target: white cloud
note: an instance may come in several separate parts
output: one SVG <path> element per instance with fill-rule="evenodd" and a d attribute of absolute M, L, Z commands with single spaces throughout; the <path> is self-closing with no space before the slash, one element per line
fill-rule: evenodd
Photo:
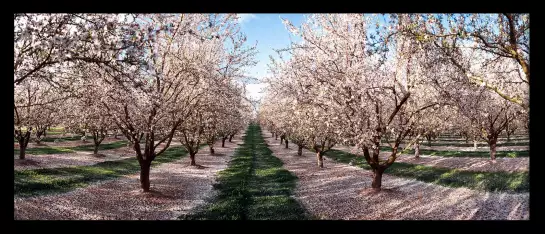
<path fill-rule="evenodd" d="M 251 20 L 252 19 L 254 19 L 258 17 L 254 14 L 237 14 L 238 18 L 239 16 L 238 21 L 241 25 L 242 24 Z"/>

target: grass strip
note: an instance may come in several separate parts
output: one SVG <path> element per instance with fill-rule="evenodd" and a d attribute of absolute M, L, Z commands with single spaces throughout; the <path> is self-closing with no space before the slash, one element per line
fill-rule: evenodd
<path fill-rule="evenodd" d="M 57 168 L 49 168 L 14 171 L 14 197 L 25 197 L 67 192 L 77 188 L 85 187 L 95 182 L 119 178 L 122 176 L 136 173 L 140 171 L 140 167 L 138 161 L 134 158 L 129 158 L 121 160 L 101 162 L 93 165 Z M 187 152 L 182 146 L 177 147 L 171 147 L 158 157 L 152 163 L 152 167 L 164 163 L 171 162 L 187 155 Z"/>
<path fill-rule="evenodd" d="M 198 208 L 192 214 L 180 216 L 179 219 L 198 220 L 294 220 L 311 219 L 307 212 L 292 196 L 296 183 L 297 177 L 282 167 L 283 163 L 277 158 L 267 146 L 262 136 L 260 127 L 256 125 L 250 125 L 243 139 L 243 143 L 236 149 L 228 168 L 219 173 L 218 183 L 213 187 L 218 191 L 218 195 L 212 198 L 204 205 Z"/>
<path fill-rule="evenodd" d="M 52 154 L 73 153 L 77 151 L 94 151 L 94 144 L 87 144 L 73 147 L 64 147 L 48 146 L 42 147 L 26 148 L 26 154 L 37 155 Z M 99 146 L 99 150 L 108 150 L 115 149 L 123 147 L 127 145 L 127 141 L 122 140 L 114 142 L 102 144 Z M 16 148 L 14 150 L 14 155 L 18 155 L 20 150 Z"/>
<path fill-rule="evenodd" d="M 394 162 L 384 173 L 395 176 L 413 179 L 424 182 L 436 184 L 449 187 L 464 187 L 472 189 L 493 192 L 522 193 L 529 192 L 529 172 L 485 172 L 463 171 L 454 169 L 444 168 L 398 162 Z M 356 166 L 360 167 L 367 170 L 371 170 L 365 159 L 361 156 L 338 150 L 331 150 L 325 154 L 338 162 L 349 164 L 351 162 Z"/>

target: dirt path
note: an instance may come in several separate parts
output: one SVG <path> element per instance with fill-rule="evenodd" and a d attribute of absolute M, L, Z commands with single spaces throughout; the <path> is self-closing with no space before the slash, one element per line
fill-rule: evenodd
<path fill-rule="evenodd" d="M 202 148 L 196 156 L 196 163 L 205 167 L 199 168 L 189 166 L 189 156 L 171 163 L 165 163 L 151 169 L 150 181 L 152 193 L 141 193 L 138 173 L 120 179 L 94 185 L 63 194 L 20 199 L 14 199 L 14 219 L 49 220 L 80 219 L 89 219 L 154 220 L 175 219 L 203 202 L 209 196 L 213 195 L 212 185 L 215 180 L 217 172 L 226 168 L 228 163 L 236 148 L 241 141 L 241 135 L 236 135 L 232 143 L 226 142 L 226 147 L 221 149 L 221 141 L 216 142 L 215 146 L 216 156 L 209 155 L 208 147 Z"/>
<path fill-rule="evenodd" d="M 373 220 L 377 219 L 398 220 L 483 220 L 494 219 L 498 220 L 513 219 L 529 219 L 529 193 L 517 194 L 510 194 L 481 192 L 463 188 L 451 188 L 383 174 L 382 186 L 383 190 L 377 194 L 369 193 L 372 173 L 370 171 L 336 162 L 326 157 L 323 170 L 317 167 L 315 154 L 305 150 L 302 157 L 297 156 L 297 148 L 292 146 L 288 149 L 284 149 L 279 140 L 274 140 L 269 132 L 264 131 L 263 135 L 273 153 L 283 161 L 285 168 L 295 173 L 299 178 L 296 190 L 296 196 L 311 213 L 323 219 L 340 219 Z"/>
<path fill-rule="evenodd" d="M 489 158 L 463 157 L 452 157 L 430 156 L 421 155 L 419 159 L 415 159 L 414 155 L 400 154 L 396 160 L 396 162 L 401 162 L 413 164 L 417 164 L 429 166 L 449 168 L 471 171 L 483 171 L 494 172 L 503 171 L 507 172 L 524 171 L 528 171 L 529 167 L 529 157 L 509 158 L 505 157 L 496 159 L 496 163 L 492 164 Z M 354 147 L 346 146 L 336 146 L 335 149 L 336 149 L 355 154 L 362 154 L 361 150 Z M 388 152 L 383 152 L 379 155 L 381 159 L 386 159 L 390 156 Z"/>

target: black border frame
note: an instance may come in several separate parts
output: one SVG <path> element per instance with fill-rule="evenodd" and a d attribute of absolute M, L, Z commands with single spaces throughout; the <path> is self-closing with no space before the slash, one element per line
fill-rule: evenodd
<path fill-rule="evenodd" d="M 535 78 L 530 81 L 530 107 L 534 110 L 530 114 L 530 149 L 539 150 L 538 144 L 542 142 L 542 116 L 539 108 L 542 94 L 538 88 L 544 87 L 539 77 L 543 77 L 542 54 L 545 54 L 543 50 L 543 26 L 540 15 L 535 10 L 539 9 L 537 3 L 519 2 L 511 2 L 507 4 L 499 2 L 443 2 L 431 1 L 421 4 L 414 2 L 347 2 L 311 2 L 299 5 L 293 2 L 283 3 L 278 1 L 256 2 L 207 1 L 203 2 L 167 2 L 107 1 L 58 1 L 54 3 L 50 1 L 26 2 L 11 2 L 16 6 L 11 10 L 11 14 L 17 12 L 98 12 L 103 13 L 126 12 L 147 12 L 151 13 L 172 12 L 204 13 L 213 12 L 264 13 L 348 13 L 358 11 L 362 13 L 401 12 L 480 12 L 484 13 L 505 12 L 530 13 L 530 18 L 534 28 L 531 34 L 532 56 L 533 65 L 537 64 L 532 71 Z M 6 218 L 16 232 L 25 231 L 65 231 L 69 232 L 90 231 L 142 231 L 146 230 L 156 231 L 173 228 L 175 232 L 194 231 L 201 232 L 210 228 L 221 232 L 229 230 L 257 232 L 292 231 L 303 230 L 323 232 L 340 231 L 345 228 L 366 231 L 376 229 L 388 232 L 407 230 L 412 227 L 417 231 L 441 232 L 447 230 L 498 232 L 510 231 L 523 231 L 536 228 L 543 216 L 545 208 L 542 198 L 544 198 L 543 189 L 544 165 L 544 160 L 536 154 L 530 161 L 530 205 L 530 221 L 331 221 L 252 221 L 242 225 L 236 222 L 218 221 L 164 221 L 69 221 L 65 222 L 51 221 L 15 221 L 10 209 L 13 205 L 9 193 L 3 192 L 7 197 L 3 203 Z M 7 78 L 4 79 L 6 92 L 1 92 L 7 97 L 5 105 L 7 110 L 12 101 L 13 90 Z M 5 36 L 3 39 L 8 40 L 11 27 L 11 15 L 6 12 L 3 22 Z M 5 162 L 2 178 L 13 184 L 13 168 Z M 11 59 L 9 50 L 1 53 L 7 61 L 2 65 L 7 66 Z M 11 139 L 8 134 L 0 136 L 6 140 L 11 145 Z M 10 126 L 2 124 L 5 132 L 11 131 Z M 3 50 L 7 50 L 9 42 L 5 42 Z M 83 230 L 71 226 L 86 226 Z M 205 222 L 216 222 L 210 226 Z M 251 226 L 259 228 L 251 230 Z M 5 68 L 5 73 L 11 70 Z M 10 122 L 14 120 L 7 116 Z M 12 76 L 6 73 L 6 77 Z"/>

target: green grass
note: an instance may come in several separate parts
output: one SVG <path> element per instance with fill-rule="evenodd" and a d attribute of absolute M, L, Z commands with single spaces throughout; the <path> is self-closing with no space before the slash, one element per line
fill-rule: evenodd
<path fill-rule="evenodd" d="M 114 142 L 110 143 L 104 144 L 99 145 L 99 151 L 102 150 L 107 150 L 120 148 L 127 145 L 127 141 L 123 140 Z M 82 145 L 69 148 L 75 151 L 93 151 L 94 149 L 94 144 L 90 144 L 92 145 Z"/>
<path fill-rule="evenodd" d="M 67 192 L 77 188 L 88 186 L 90 183 L 118 178 L 122 176 L 139 172 L 140 168 L 138 161 L 134 158 L 130 158 L 116 161 L 107 161 L 87 166 L 82 166 L 58 168 L 49 168 L 28 170 L 14 171 L 14 197 L 24 197 Z M 171 147 L 153 161 L 151 166 L 154 166 L 176 160 L 187 155 L 186 150 L 182 147 Z"/>
<path fill-rule="evenodd" d="M 420 149 L 420 154 L 423 155 L 435 156 L 450 157 L 468 157 L 489 158 L 490 156 L 490 151 L 462 151 L 442 150 L 424 149 Z M 496 158 L 507 157 L 529 157 L 529 150 L 525 150 L 523 151 L 496 151 Z M 382 151 L 391 151 L 391 147 L 387 146 L 381 146 L 380 149 Z M 401 152 L 404 154 L 414 154 L 414 149 L 406 150 Z"/>
<path fill-rule="evenodd" d="M 43 147 L 27 148 L 26 151 L 27 154 L 36 155 L 53 154 L 72 153 L 76 151 L 94 151 L 94 144 L 88 144 L 72 147 L 61 147 L 49 146 Z M 127 141 L 123 140 L 110 143 L 102 144 L 99 146 L 99 150 L 107 150 L 120 148 L 127 145 Z M 14 150 L 14 155 L 18 155 L 20 150 L 16 148 Z"/>
<path fill-rule="evenodd" d="M 81 140 L 82 135 L 77 135 L 73 136 L 61 137 L 55 138 L 47 137 L 42 139 L 42 142 L 54 142 L 56 139 L 59 142 L 72 141 Z"/>
<path fill-rule="evenodd" d="M 437 156 L 448 157 L 473 157 L 490 158 L 490 151 L 450 151 L 432 150 L 420 149 L 420 154 L 423 155 Z M 499 158 L 502 157 L 508 157 L 514 155 L 517 157 L 529 157 L 529 150 L 523 151 L 497 151 L 495 156 Z M 410 154 L 414 154 L 414 149 L 403 152 Z"/>
<path fill-rule="evenodd" d="M 46 135 L 61 135 L 63 132 L 64 131 L 46 131 Z"/>
<path fill-rule="evenodd" d="M 472 147 L 475 145 L 472 143 L 453 143 L 437 142 L 433 142 L 432 141 L 431 146 L 444 146 L 463 147 Z M 529 146 L 529 142 L 527 141 L 525 142 L 512 142 L 498 143 L 497 146 Z M 477 145 L 480 147 L 488 147 L 488 144 L 484 143 L 478 143 Z M 424 146 L 429 146 L 428 141 L 424 141 L 420 144 Z"/>
<path fill-rule="evenodd" d="M 407 163 L 395 162 L 384 173 L 405 178 L 415 179 L 424 182 L 437 184 L 450 187 L 464 187 L 472 189 L 493 192 L 501 192 L 516 193 L 529 192 L 529 176 L 528 172 L 516 172 L 512 173 L 504 172 L 483 172 L 463 171 L 452 169 L 427 166 Z M 363 157 L 338 150 L 331 150 L 325 154 L 339 163 L 348 163 L 352 162 L 357 166 L 367 170 L 372 170 Z"/>
<path fill-rule="evenodd" d="M 297 177 L 288 171 L 282 168 L 283 163 L 278 159 L 266 145 L 260 133 L 260 126 L 252 125 L 248 127 L 247 135 L 243 137 L 244 143 L 237 148 L 228 168 L 219 173 L 218 183 L 214 187 L 218 191 L 218 195 L 202 206 L 196 209 L 192 214 L 181 216 L 180 219 L 199 220 L 289 220 L 312 219 L 303 207 L 291 196 L 296 184 Z"/>
<path fill-rule="evenodd" d="M 44 147 L 28 148 L 25 150 L 26 154 L 36 155 L 53 154 L 72 153 L 76 151 L 66 147 L 60 147 L 46 146 L 48 147 Z M 20 151 L 17 147 L 14 150 L 14 155 L 18 155 Z"/>

